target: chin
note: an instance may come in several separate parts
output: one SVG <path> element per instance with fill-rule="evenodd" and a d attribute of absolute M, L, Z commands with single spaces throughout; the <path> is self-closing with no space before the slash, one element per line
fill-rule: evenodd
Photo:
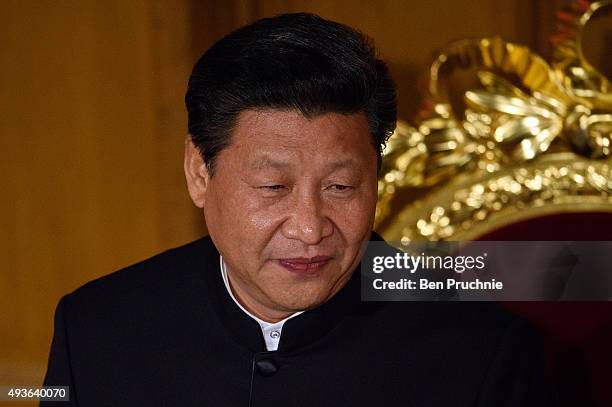
<path fill-rule="evenodd" d="M 286 303 L 282 303 L 280 304 L 283 309 L 289 312 L 296 312 L 308 310 L 316 308 L 321 305 L 325 301 L 319 300 L 305 300 L 303 301 L 293 301 Z"/>
<path fill-rule="evenodd" d="M 286 310 L 295 312 L 314 308 L 324 303 L 331 296 L 331 290 L 323 287 L 297 287 L 293 290 L 290 289 L 285 291 L 287 295 L 286 295 L 281 298 L 273 298 L 273 301 Z"/>

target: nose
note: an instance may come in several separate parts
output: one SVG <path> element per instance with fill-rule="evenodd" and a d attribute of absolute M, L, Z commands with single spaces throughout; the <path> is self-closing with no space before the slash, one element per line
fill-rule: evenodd
<path fill-rule="evenodd" d="M 290 215 L 282 225 L 282 233 L 286 238 L 299 240 L 308 245 L 315 245 L 325 238 L 333 233 L 333 225 L 323 208 L 324 204 L 322 201 L 321 196 L 313 191 L 296 196 L 295 202 L 290 213 Z"/>

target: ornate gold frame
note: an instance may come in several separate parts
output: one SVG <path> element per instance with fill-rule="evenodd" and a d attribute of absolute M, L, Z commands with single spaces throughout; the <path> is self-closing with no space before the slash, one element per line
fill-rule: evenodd
<path fill-rule="evenodd" d="M 523 46 L 495 38 L 458 41 L 438 56 L 431 67 L 427 113 L 415 127 L 402 122 L 388 141 L 379 182 L 379 200 L 376 216 L 376 228 L 386 239 L 394 241 L 429 240 L 471 240 L 501 226 L 546 214 L 569 212 L 612 211 L 612 89 L 609 81 L 584 58 L 582 47 L 583 30 L 594 16 L 612 12 L 612 1 L 587 2 L 583 0 L 559 15 L 564 29 L 555 38 L 555 53 L 551 64 Z M 460 67 L 476 68 L 480 86 L 463 92 L 465 107 L 460 110 L 451 106 L 447 83 L 452 82 L 451 73 Z"/>

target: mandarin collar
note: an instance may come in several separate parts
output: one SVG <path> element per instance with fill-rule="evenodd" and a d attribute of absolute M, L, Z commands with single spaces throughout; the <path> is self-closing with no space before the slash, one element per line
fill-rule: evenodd
<path fill-rule="evenodd" d="M 304 312 L 286 321 L 283 328 L 277 352 L 282 353 L 291 353 L 296 352 L 321 338 L 334 328 L 347 316 L 357 311 L 361 303 L 360 263 L 346 284 L 329 300 L 316 308 Z M 242 311 L 229 295 L 223 281 L 220 268 L 219 253 L 209 237 L 204 239 L 207 247 L 202 252 L 203 256 L 201 260 L 207 282 L 208 294 L 213 309 L 222 325 L 235 340 L 252 352 L 267 352 L 264 340 L 259 323 Z M 380 236 L 372 231 L 371 240 L 383 240 Z"/>

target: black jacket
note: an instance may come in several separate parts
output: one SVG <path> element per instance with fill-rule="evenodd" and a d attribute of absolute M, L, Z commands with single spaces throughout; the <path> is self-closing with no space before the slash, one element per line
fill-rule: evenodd
<path fill-rule="evenodd" d="M 358 271 L 336 296 L 321 306 L 291 319 L 284 325 L 278 351 L 267 353 L 259 325 L 240 310 L 226 292 L 219 269 L 219 255 L 210 238 L 205 237 L 89 283 L 62 298 L 56 310 L 54 335 L 44 385 L 70 385 L 71 402 L 56 405 L 101 406 L 212 406 L 216 407 L 335 406 L 539 406 L 547 404 L 538 339 L 523 321 L 491 304 L 444 302 L 361 302 Z"/>

